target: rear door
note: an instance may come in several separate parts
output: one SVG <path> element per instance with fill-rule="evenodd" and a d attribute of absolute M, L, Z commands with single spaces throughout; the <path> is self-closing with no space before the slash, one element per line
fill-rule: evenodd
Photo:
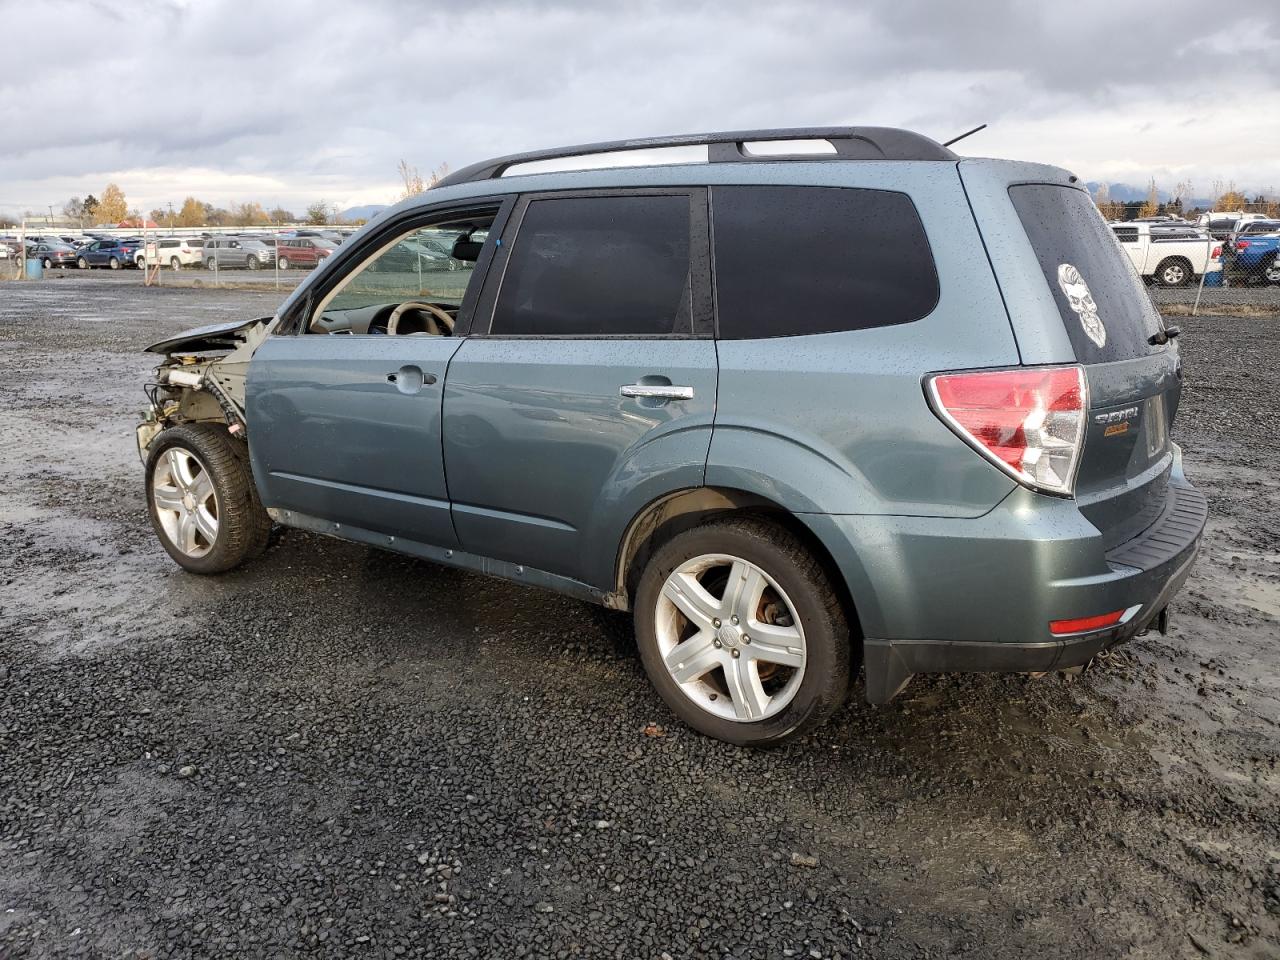
<path fill-rule="evenodd" d="M 515 209 L 477 315 L 476 334 L 466 340 L 451 362 L 444 399 L 444 448 L 455 527 L 466 551 L 531 566 L 601 587 L 611 587 L 613 561 L 623 527 L 644 504 L 672 489 L 702 486 L 716 403 L 717 365 L 711 315 L 705 190 L 683 189 L 569 192 L 524 196 Z"/>
<path fill-rule="evenodd" d="M 1071 182 L 1014 180 L 1003 184 L 1004 208 L 1001 212 L 993 194 L 983 190 L 984 201 L 975 205 L 985 237 L 993 236 L 990 220 L 1010 213 L 1023 238 L 1006 246 L 993 245 L 993 263 L 1005 294 L 1024 363 L 1079 362 L 1086 370 L 1089 394 L 1089 423 L 1076 484 L 1076 498 L 1082 512 L 1098 527 L 1108 548 L 1136 536 L 1157 519 L 1165 504 L 1174 457 L 1169 432 L 1180 398 L 1181 369 L 1176 342 L 1158 343 L 1164 327 L 1141 280 L 1130 270 L 1114 234 L 1104 222 L 1088 193 Z"/>

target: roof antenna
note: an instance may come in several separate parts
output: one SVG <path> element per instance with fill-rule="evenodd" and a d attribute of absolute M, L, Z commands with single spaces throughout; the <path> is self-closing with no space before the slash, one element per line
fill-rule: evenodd
<path fill-rule="evenodd" d="M 949 147 L 953 144 L 970 136 L 986 128 L 989 125 L 985 123 L 949 140 L 942 144 L 945 147 Z"/>

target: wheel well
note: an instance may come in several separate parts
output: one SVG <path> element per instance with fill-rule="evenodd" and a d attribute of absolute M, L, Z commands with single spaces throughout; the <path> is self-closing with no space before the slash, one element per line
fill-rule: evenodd
<path fill-rule="evenodd" d="M 756 516 L 785 529 L 796 537 L 818 558 L 839 598 L 853 637 L 860 640 L 862 635 L 853 598 L 835 560 L 820 539 L 788 510 L 762 496 L 730 488 L 702 487 L 671 494 L 648 505 L 631 521 L 619 549 L 616 576 L 616 595 L 630 610 L 641 577 L 650 557 L 664 544 L 680 533 L 721 516 Z M 855 649 L 855 656 L 860 656 L 860 649 Z"/>
<path fill-rule="evenodd" d="M 1180 263 L 1186 266 L 1189 271 L 1194 273 L 1194 269 L 1190 261 L 1187 257 L 1180 255 L 1175 255 L 1166 257 L 1160 261 L 1157 267 L 1157 273 L 1167 265 L 1171 263 Z"/>

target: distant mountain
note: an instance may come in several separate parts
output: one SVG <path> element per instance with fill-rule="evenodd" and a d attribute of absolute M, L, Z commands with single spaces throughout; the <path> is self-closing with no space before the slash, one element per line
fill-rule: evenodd
<path fill-rule="evenodd" d="M 344 221 L 363 220 L 367 220 L 371 219 L 378 213 L 386 209 L 388 205 L 370 204 L 371 205 L 355 206 L 351 207 L 344 210 L 339 213 L 339 218 Z"/>

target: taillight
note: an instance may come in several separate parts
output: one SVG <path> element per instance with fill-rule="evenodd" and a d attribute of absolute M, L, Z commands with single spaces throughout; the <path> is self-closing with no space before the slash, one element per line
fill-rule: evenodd
<path fill-rule="evenodd" d="M 1238 241 L 1235 245 L 1237 251 L 1243 250 L 1249 247 L 1250 243 L 1247 241 Z"/>
<path fill-rule="evenodd" d="M 1071 497 L 1084 440 L 1088 404 L 1086 379 L 1082 366 L 1030 368 L 936 375 L 927 380 L 928 391 L 936 413 L 967 443 L 1014 479 L 1033 489 Z"/>
<path fill-rule="evenodd" d="M 1211 259 L 1219 259 L 1222 254 L 1222 246 L 1216 246 L 1213 250 L 1211 255 Z"/>

